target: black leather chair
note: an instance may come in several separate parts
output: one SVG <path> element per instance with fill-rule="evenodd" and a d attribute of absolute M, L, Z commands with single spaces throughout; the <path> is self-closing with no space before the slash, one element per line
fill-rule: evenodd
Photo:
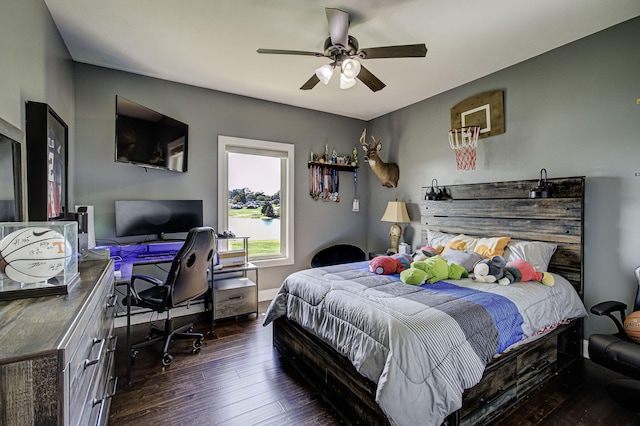
<path fill-rule="evenodd" d="M 615 380 L 607 384 L 607 390 L 611 397 L 623 406 L 640 414 L 640 406 L 637 402 L 640 398 L 640 346 L 629 339 L 623 327 L 627 305 L 616 301 L 606 301 L 591 307 L 591 313 L 601 316 L 606 316 L 612 319 L 617 328 L 618 332 L 614 334 L 594 334 L 589 337 L 588 350 L 590 359 L 594 362 L 617 372 L 632 378 Z M 640 265 L 634 271 L 638 286 L 633 312 L 640 310 Z M 620 315 L 620 320 L 613 315 L 616 311 Z"/>
<path fill-rule="evenodd" d="M 198 227 L 190 230 L 183 245 L 173 260 L 165 281 L 144 275 L 131 275 L 131 294 L 133 299 L 132 304 L 152 309 L 158 313 L 167 312 L 167 316 L 163 330 L 152 327 L 147 339 L 130 347 L 130 356 L 135 359 L 139 349 L 163 341 L 162 362 L 165 366 L 171 364 L 173 358 L 168 352 L 169 343 L 174 339 L 196 339 L 193 345 L 194 353 L 202 346 L 203 333 L 192 333 L 193 324 L 188 324 L 174 330 L 171 315 L 172 308 L 202 295 L 209 290 L 209 283 L 207 277 L 207 272 L 215 251 L 215 231 L 210 227 Z M 154 285 L 144 289 L 136 288 L 136 283 L 140 281 Z"/>
<path fill-rule="evenodd" d="M 321 250 L 312 257 L 311 264 L 312 268 L 348 263 L 366 260 L 365 253 L 357 246 L 346 244 L 337 244 Z"/>

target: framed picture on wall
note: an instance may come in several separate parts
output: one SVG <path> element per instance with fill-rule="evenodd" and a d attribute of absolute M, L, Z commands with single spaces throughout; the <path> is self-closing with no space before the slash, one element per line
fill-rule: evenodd
<path fill-rule="evenodd" d="M 52 110 L 48 104 L 28 101 L 26 107 L 27 174 L 28 188 L 28 217 L 29 221 L 40 220 L 52 220 L 65 218 L 67 213 L 67 201 L 68 127 L 64 121 Z"/>
<path fill-rule="evenodd" d="M 0 118 L 0 222 L 5 222 L 20 221 L 24 220 L 23 197 L 22 160 L 22 145 L 24 142 L 24 133 L 19 129 L 8 122 Z"/>

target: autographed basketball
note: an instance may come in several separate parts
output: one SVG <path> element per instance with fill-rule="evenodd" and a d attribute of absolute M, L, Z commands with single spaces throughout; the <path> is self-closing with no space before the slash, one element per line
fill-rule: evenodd
<path fill-rule="evenodd" d="M 629 338 L 636 343 L 640 344 L 640 311 L 635 311 L 627 316 L 624 322 L 624 329 Z"/>
<path fill-rule="evenodd" d="M 41 227 L 30 227 L 15 231 L 9 234 L 0 241 L 0 271 L 13 281 L 24 283 L 34 283 L 46 280 L 56 275 L 62 271 L 66 262 L 66 256 L 70 255 L 64 236 L 52 229 Z"/>

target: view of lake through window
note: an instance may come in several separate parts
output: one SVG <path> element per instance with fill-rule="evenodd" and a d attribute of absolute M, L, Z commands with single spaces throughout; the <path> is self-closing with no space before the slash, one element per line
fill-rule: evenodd
<path fill-rule="evenodd" d="M 280 192 L 281 184 L 281 159 L 277 157 L 233 152 L 228 153 L 228 229 L 238 236 L 246 236 L 250 237 L 248 244 L 249 256 L 255 256 L 279 254 L 281 250 Z M 241 248 L 242 241 L 237 241 L 238 247 L 229 247 L 234 249 Z"/>

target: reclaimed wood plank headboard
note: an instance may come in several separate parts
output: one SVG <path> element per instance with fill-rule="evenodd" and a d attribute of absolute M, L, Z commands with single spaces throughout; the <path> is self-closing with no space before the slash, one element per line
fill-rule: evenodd
<path fill-rule="evenodd" d="M 557 249 L 549 264 L 549 271 L 563 276 L 573 284 L 581 298 L 583 298 L 583 258 L 584 177 L 547 179 L 553 184 L 553 198 L 529 198 L 530 189 L 537 185 L 538 180 L 528 180 L 454 185 L 443 187 L 444 197 L 440 200 L 426 200 L 429 187 L 423 187 L 421 205 L 422 241 L 427 242 L 427 230 L 486 237 L 497 236 L 508 236 L 515 240 L 527 240 L 551 242 L 557 244 Z"/>

